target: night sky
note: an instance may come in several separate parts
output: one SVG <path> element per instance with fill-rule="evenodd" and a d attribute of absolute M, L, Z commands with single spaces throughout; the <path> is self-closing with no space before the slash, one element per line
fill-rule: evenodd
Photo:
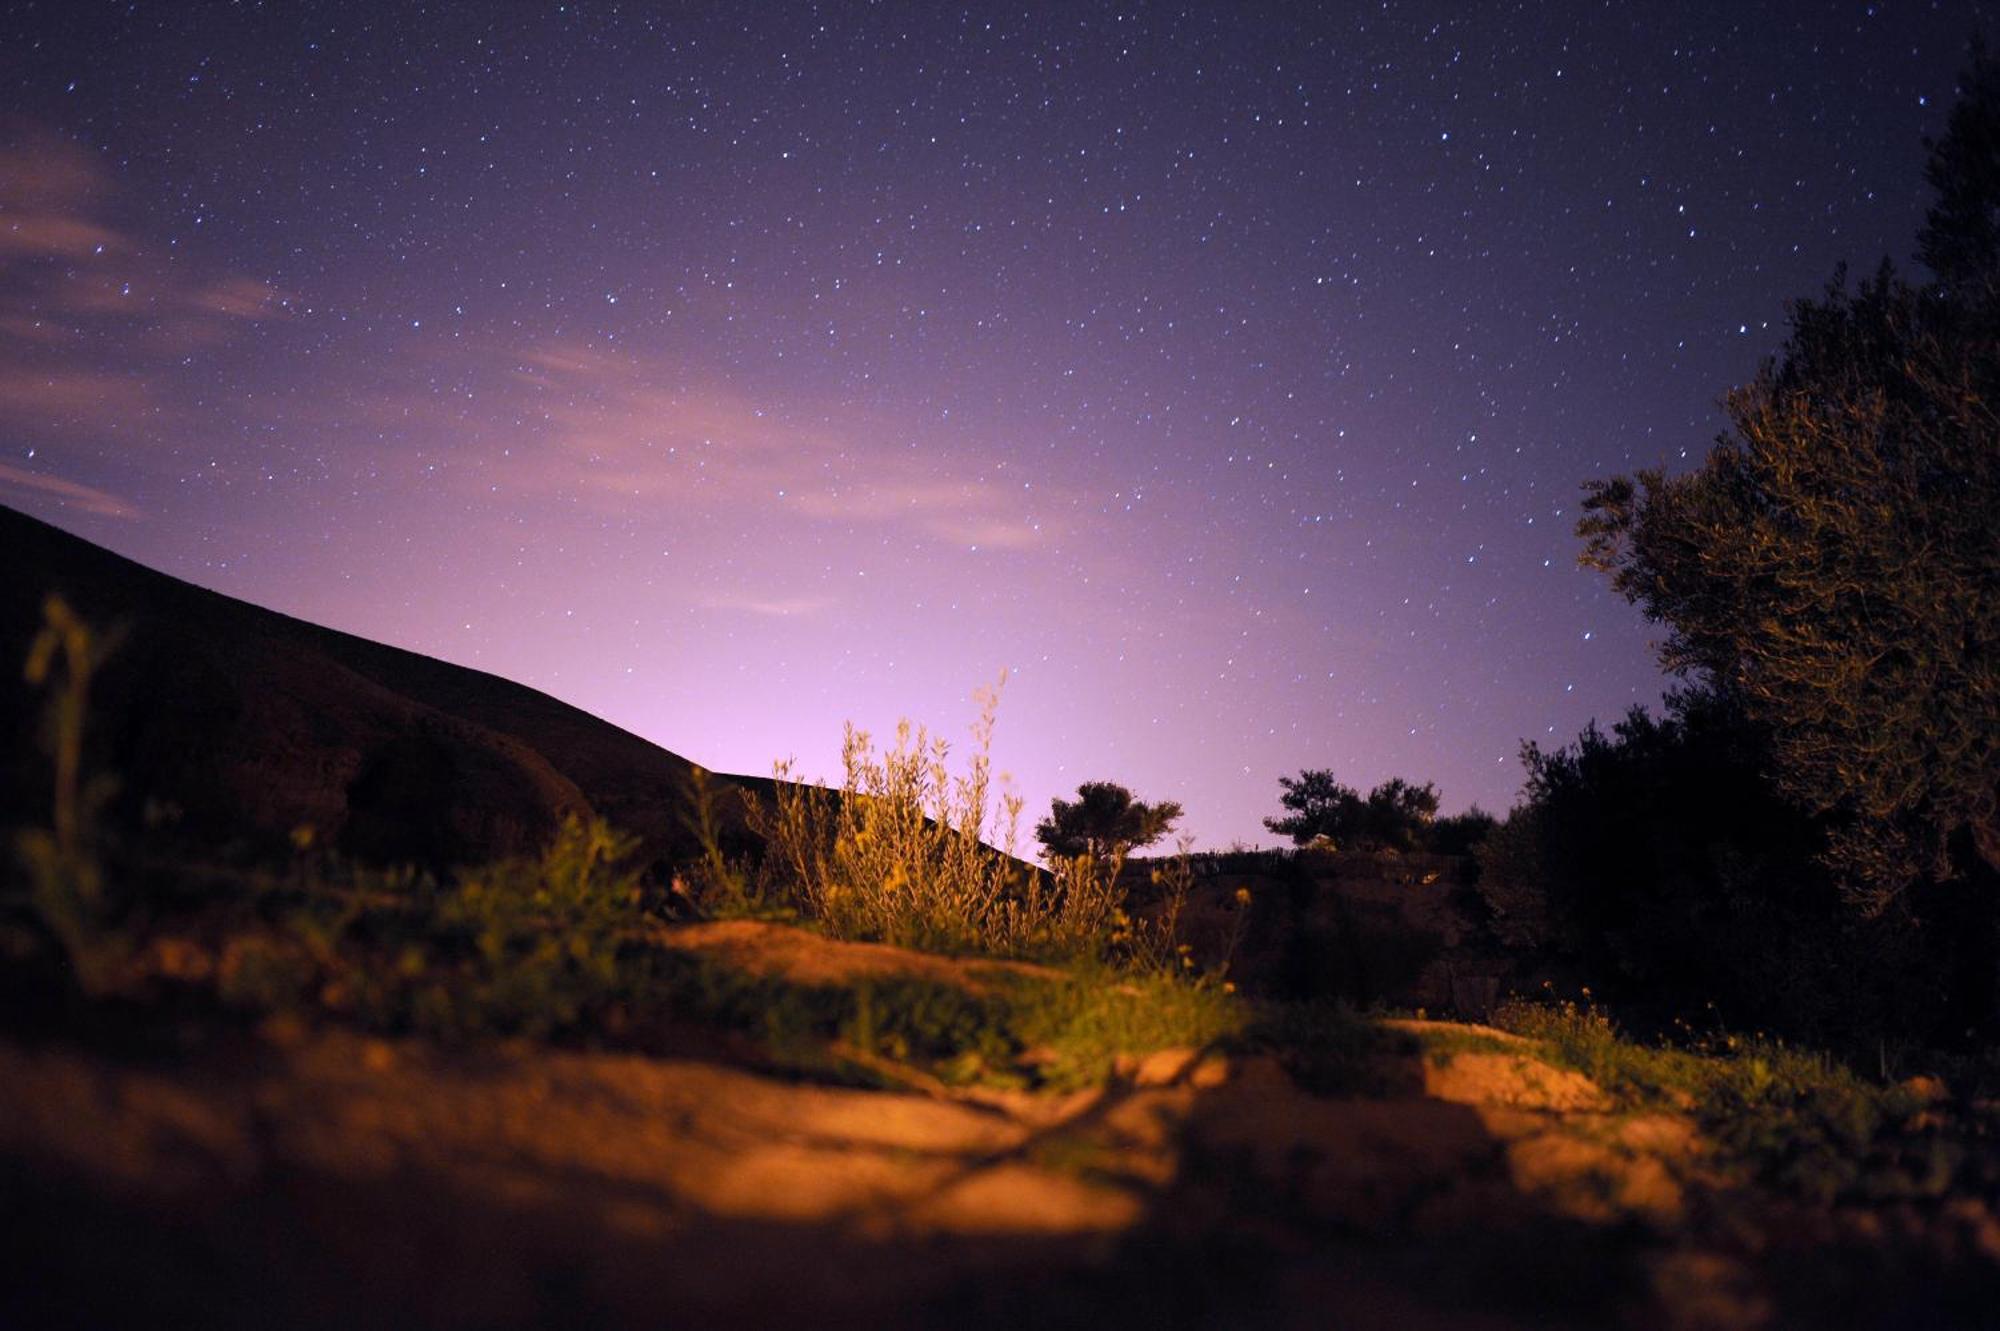
<path fill-rule="evenodd" d="M 1817 291 L 1840 261 L 1906 260 L 1925 205 L 1922 136 L 1939 133 L 1982 4 L 1665 4 L 1092 6 L 497 4 L 11 3 L 0 30 L 0 499 L 166 571 L 260 604 L 532 684 L 718 770 L 833 772 L 844 719 L 883 733 L 902 715 L 962 738 L 976 688 L 1009 669 L 994 752 L 1035 811 L 1088 778 L 1183 802 L 1198 843 L 1266 842 L 1281 775 L 1321 766 L 1363 789 L 1393 774 L 1438 782 L 1446 810 L 1514 801 L 1521 739 L 1560 742 L 1661 692 L 1648 624 L 1575 563 L 1578 485 L 1593 475 L 1698 459 L 1721 424 L 1716 400 L 1779 344 L 1787 299 Z"/>

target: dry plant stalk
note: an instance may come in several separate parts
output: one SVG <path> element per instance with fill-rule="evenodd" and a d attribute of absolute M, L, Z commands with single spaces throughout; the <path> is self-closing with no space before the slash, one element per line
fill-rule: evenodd
<path fill-rule="evenodd" d="M 68 956 L 81 989 L 93 995 L 110 989 L 124 950 L 122 940 L 102 928 L 108 908 L 103 869 L 97 854 L 97 815 L 113 794 L 116 782 L 104 775 L 86 780 L 83 774 L 83 741 L 92 677 L 116 646 L 118 634 L 99 635 L 58 595 L 51 594 L 44 602 L 44 625 L 33 641 L 22 673 L 26 684 L 48 690 L 47 736 L 54 769 L 51 828 L 25 829 L 16 846 L 29 878 L 34 906 Z"/>
<path fill-rule="evenodd" d="M 847 726 L 842 747 L 842 779 L 839 789 L 796 783 L 791 762 L 777 763 L 774 803 L 751 805 L 752 824 L 767 840 L 770 860 L 807 912 L 834 934 L 935 950 L 975 951 L 1007 956 L 1074 957 L 1094 953 L 1107 935 L 1116 904 L 1115 867 L 1060 865 L 1044 876 L 1015 857 L 1022 798 L 1003 793 L 994 812 L 991 740 L 1004 673 L 994 687 L 975 694 L 980 709 L 965 774 L 953 775 L 948 743 L 905 721 L 898 723 L 893 746 L 879 751 L 867 732 Z M 1001 835 L 1000 849 L 988 844 L 989 830 Z"/>

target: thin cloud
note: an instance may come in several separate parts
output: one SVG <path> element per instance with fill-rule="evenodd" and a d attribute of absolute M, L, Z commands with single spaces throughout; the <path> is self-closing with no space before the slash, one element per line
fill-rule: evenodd
<path fill-rule="evenodd" d="M 90 514 L 128 520 L 138 519 L 142 515 L 135 504 L 105 490 L 44 473 L 29 471 L 0 461 L 0 490 L 26 493 L 52 498 L 66 507 L 73 507 Z"/>
<path fill-rule="evenodd" d="M 1026 550 L 1044 543 L 1052 534 L 1041 517 L 1022 513 L 1019 490 L 979 475 L 953 475 L 953 463 L 877 442 L 894 433 L 877 422 L 842 418 L 839 413 L 816 413 L 810 427 L 711 387 L 660 388 L 681 370 L 636 357 L 559 343 L 512 355 L 508 391 L 484 410 L 478 432 L 489 452 L 494 439 L 508 439 L 501 472 L 511 489 L 595 497 L 609 504 L 677 499 L 704 506 L 763 509 L 824 522 L 898 527 L 918 536 L 969 547 Z M 1038 506 L 1057 496 L 1038 492 Z"/>
<path fill-rule="evenodd" d="M 282 315 L 286 297 L 276 288 L 266 282 L 246 277 L 231 277 L 188 293 L 185 302 L 188 308 L 227 319 L 254 322 Z"/>
<path fill-rule="evenodd" d="M 970 548 L 1026 550 L 1046 542 L 1052 534 L 1039 518 L 1017 516 L 1006 509 L 1015 500 L 1015 493 L 983 480 L 952 482 L 913 480 L 900 483 L 864 481 L 856 485 L 802 494 L 797 504 L 802 511 L 829 521 L 904 521 L 938 540 Z"/>
<path fill-rule="evenodd" d="M 705 602 L 706 607 L 713 610 L 739 612 L 765 617 L 784 618 L 816 615 L 834 607 L 837 603 L 833 597 L 800 597 L 769 599 L 745 597 L 717 597 Z"/>
<path fill-rule="evenodd" d="M 135 377 L 78 368 L 53 368 L 42 372 L 28 369 L 0 369 L 0 416 L 31 420 L 45 425 L 96 428 L 123 423 L 152 405 L 146 386 Z"/>
<path fill-rule="evenodd" d="M 0 127 L 0 338 L 44 348 L 57 342 L 52 330 L 88 330 L 101 355 L 106 344 L 138 351 L 143 344 L 162 343 L 169 354 L 219 340 L 230 326 L 285 314 L 288 295 L 248 275 L 189 272 L 149 253 L 105 217 L 115 186 L 109 172 L 84 145 L 41 128 L 17 122 Z"/>
<path fill-rule="evenodd" d="M 0 259 L 77 259 L 120 246 L 119 235 L 89 215 L 108 191 L 111 178 L 102 165 L 72 141 L 37 127 L 17 123 L 0 128 Z"/>

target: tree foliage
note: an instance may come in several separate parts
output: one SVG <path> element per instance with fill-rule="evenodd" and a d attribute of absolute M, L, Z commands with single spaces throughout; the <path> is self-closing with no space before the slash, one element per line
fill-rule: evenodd
<path fill-rule="evenodd" d="M 1676 477 L 1653 471 L 1589 483 L 1580 527 L 1586 564 L 1608 572 L 1616 589 L 1669 629 L 1662 662 L 1675 673 L 1704 675 L 1739 698 L 1751 719 L 1769 731 L 1774 772 L 1787 795 L 1831 819 L 1833 856 L 1864 905 L 1880 910 L 1922 872 L 2000 871 L 2000 386 L 2000 214 L 2000 76 L 1979 56 L 1944 141 L 1933 146 L 1929 177 L 1940 194 L 1921 241 L 1938 281 L 1913 286 L 1887 265 L 1851 291 L 1841 273 L 1819 298 L 1797 302 L 1782 352 L 1724 400 L 1729 426 L 1699 469 Z"/>
<path fill-rule="evenodd" d="M 1710 687 L 1674 690 L 1658 716 L 1636 707 L 1609 729 L 1589 725 L 1575 743 L 1557 748 L 1523 745 L 1527 781 L 1522 802 L 1480 848 L 1478 890 L 1504 943 L 1575 961 L 1601 995 L 1627 1012 L 1663 1024 L 1675 1017 L 1720 1020 L 1850 1048 L 1890 1035 L 1910 1036 L 1936 1017 L 1943 966 L 1904 911 L 1866 920 L 1843 908 L 1835 880 L 1822 860 L 1824 824 L 1779 794 L 1768 775 L 1770 736 L 1746 717 L 1739 697 Z"/>
<path fill-rule="evenodd" d="M 1322 837 L 1343 848 L 1411 850 L 1422 844 L 1439 808 L 1439 794 L 1431 783 L 1418 786 L 1396 777 L 1375 787 L 1366 797 L 1336 780 L 1330 769 L 1303 770 L 1297 778 L 1280 777 L 1281 803 L 1291 813 L 1263 820 L 1266 829 L 1291 837 L 1295 844 L 1304 846 Z"/>
<path fill-rule="evenodd" d="M 1362 799 L 1356 790 L 1337 781 L 1330 769 L 1303 770 L 1297 778 L 1280 777 L 1281 803 L 1290 813 L 1282 817 L 1268 817 L 1263 820 L 1267 830 L 1291 837 L 1296 845 L 1305 845 L 1321 837 L 1337 840 L 1337 831 L 1345 831 L 1358 824 Z"/>
<path fill-rule="evenodd" d="M 1925 177 L 1937 196 L 1919 236 L 1918 257 L 1935 278 L 1939 290 L 1962 308 L 1992 311 L 2000 307 L 2000 69 L 1980 44 L 1975 44 L 1972 61 L 1964 76 L 1944 139 L 1931 144 Z"/>
<path fill-rule="evenodd" d="M 1469 856 L 1489 838 L 1499 825 L 1499 819 L 1474 804 L 1462 813 L 1435 819 L 1430 825 L 1427 838 L 1427 848 L 1435 854 Z"/>
<path fill-rule="evenodd" d="M 1054 798 L 1050 814 L 1036 826 L 1035 837 L 1052 856 L 1110 858 L 1153 843 L 1169 833 L 1184 811 L 1180 804 L 1171 800 L 1148 804 L 1135 799 L 1130 790 L 1113 782 L 1087 782 L 1079 786 L 1075 802 Z"/>

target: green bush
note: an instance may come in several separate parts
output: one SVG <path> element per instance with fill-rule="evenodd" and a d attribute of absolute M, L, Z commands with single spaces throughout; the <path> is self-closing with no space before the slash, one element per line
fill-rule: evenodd
<path fill-rule="evenodd" d="M 630 860 L 639 843 L 602 822 L 570 818 L 539 860 L 510 859 L 460 873 L 430 902 L 433 928 L 424 931 L 450 960 L 429 969 L 428 998 L 412 1010 L 417 1025 L 460 1034 L 492 1030 L 540 1035 L 576 1026 L 585 1016 L 632 994 L 635 979 L 621 961 L 621 948 L 643 921 L 639 873 Z"/>

